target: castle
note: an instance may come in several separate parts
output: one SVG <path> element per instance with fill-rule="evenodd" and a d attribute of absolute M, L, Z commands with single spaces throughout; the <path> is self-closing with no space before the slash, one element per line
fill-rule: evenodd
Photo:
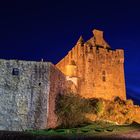
<path fill-rule="evenodd" d="M 115 96 L 118 96 L 123 99 L 126 99 L 125 83 L 124 72 L 124 51 L 120 49 L 114 50 L 112 50 L 108 43 L 104 40 L 103 35 L 103 31 L 95 30 L 93 30 L 93 35 L 95 35 L 86 42 L 85 43 L 83 39 L 81 36 L 75 46 L 68 53 L 56 66 L 56 67 L 66 75 L 67 79 L 71 80 L 76 84 L 78 92 L 81 96 L 88 98 L 92 98 L 92 97 L 108 99 L 112 100 Z"/>
<path fill-rule="evenodd" d="M 0 59 L 0 125 L 0 130 L 19 130 L 19 131 L 27 129 L 38 129 L 53 128 L 57 126 L 57 116 L 55 113 L 55 100 L 58 94 L 63 92 L 69 89 L 85 98 L 93 98 L 91 97 L 102 98 L 112 100 L 116 95 L 123 99 L 126 99 L 125 83 L 124 72 L 124 51 L 119 49 L 113 51 L 103 37 L 103 32 L 98 30 L 94 30 L 92 35 L 95 35 L 86 42 L 85 43 L 81 36 L 76 44 L 68 54 L 59 62 L 55 65 L 49 62 L 43 62 L 12 60 L 8 60 Z"/>

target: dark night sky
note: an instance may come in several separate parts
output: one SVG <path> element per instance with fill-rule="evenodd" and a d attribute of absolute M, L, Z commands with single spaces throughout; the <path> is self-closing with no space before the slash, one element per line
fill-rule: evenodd
<path fill-rule="evenodd" d="M 135 99 L 136 103 L 140 103 L 140 41 L 140 5 L 139 0 L 96 0 L 37 0 L 27 0 L 29 1 L 21 0 L 1 0 L 0 3 L 0 58 L 11 59 L 34 60 L 40 61 L 42 57 L 46 61 L 50 61 L 56 63 L 65 56 L 67 52 L 71 49 L 78 39 L 81 34 L 84 38 L 86 40 L 92 36 L 92 31 L 94 28 L 103 30 L 105 33 L 105 38 L 110 45 L 114 49 L 119 48 L 123 48 L 125 51 L 125 69 L 127 92 L 127 96 L 130 98 Z"/>

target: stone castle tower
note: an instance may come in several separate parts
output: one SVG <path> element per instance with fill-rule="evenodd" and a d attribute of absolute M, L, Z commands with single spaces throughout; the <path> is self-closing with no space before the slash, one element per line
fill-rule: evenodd
<path fill-rule="evenodd" d="M 112 50 L 108 43 L 104 40 L 103 35 L 103 31 L 95 30 L 93 30 L 93 37 L 91 37 L 86 43 L 81 36 L 75 46 L 68 53 L 61 61 L 56 64 L 56 67 L 67 76 L 67 79 L 73 81 L 73 82 L 77 87 L 78 93 L 82 96 L 87 98 L 91 98 L 94 97 L 107 99 L 111 100 L 116 96 L 118 96 L 123 99 L 126 99 L 125 83 L 124 72 L 124 52 L 122 49 Z"/>

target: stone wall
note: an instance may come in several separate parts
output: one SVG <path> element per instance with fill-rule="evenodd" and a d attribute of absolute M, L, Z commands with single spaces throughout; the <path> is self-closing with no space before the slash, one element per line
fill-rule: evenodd
<path fill-rule="evenodd" d="M 103 37 L 103 35 L 102 35 L 97 36 L 96 34 L 96 39 L 94 36 L 84 43 L 84 42 L 80 36 L 80 38 L 75 46 L 68 53 L 61 61 L 56 64 L 56 67 L 62 71 L 65 75 L 69 76 L 67 72 L 69 70 L 65 69 L 70 65 L 71 67 L 71 61 L 77 68 L 76 76 L 79 80 L 78 81 L 78 93 L 82 96 L 88 98 L 96 97 L 97 98 L 102 98 L 112 100 L 113 97 L 114 99 L 114 96 L 118 96 L 123 99 L 126 99 L 125 83 L 124 70 L 124 51 L 120 49 L 116 50 L 112 50 L 108 44 L 104 41 L 105 42 L 101 41 L 105 39 L 101 39 L 97 37 Z M 100 42 L 96 42 L 97 40 L 101 40 Z M 99 44 L 98 46 L 95 44 Z"/>
<path fill-rule="evenodd" d="M 56 102 L 57 96 L 59 93 L 64 94 L 66 89 L 67 83 L 65 79 L 66 78 L 65 75 L 62 74 L 61 71 L 60 71 L 55 67 L 51 65 L 50 68 L 50 79 L 51 83 L 50 87 L 49 100 L 48 105 L 49 103 L 49 109 L 48 113 L 49 117 L 47 117 L 47 123 L 48 121 L 47 127 L 50 128 L 54 128 L 58 125 L 59 125 L 57 121 L 57 115 L 55 113 Z"/>
<path fill-rule="evenodd" d="M 57 69 L 51 63 L 45 62 L 22 61 L 14 60 L 0 60 L 0 130 L 14 130 L 19 131 L 27 129 L 43 129 L 57 126 L 57 117 L 54 112 L 55 108 L 55 98 L 58 93 L 63 91 L 63 90 L 65 83 L 65 76 Z M 55 122 L 51 123 L 48 121 L 53 121 Z"/>

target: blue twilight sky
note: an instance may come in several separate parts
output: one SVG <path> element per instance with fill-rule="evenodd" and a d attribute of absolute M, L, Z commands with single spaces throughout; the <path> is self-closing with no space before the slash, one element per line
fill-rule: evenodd
<path fill-rule="evenodd" d="M 128 98 L 134 99 L 136 103 L 140 104 L 140 1 L 138 0 L 43 0 L 1 0 L 0 3 L 0 58 L 11 59 L 34 60 L 40 61 L 42 57 L 46 61 L 50 61 L 56 63 L 65 56 L 68 51 L 72 48 L 78 39 L 81 34 L 84 38 L 86 40 L 92 36 L 92 31 L 94 28 L 98 29 L 103 30 L 105 34 L 105 38 L 110 45 L 114 49 L 119 48 L 123 48 L 125 51 L 125 70 L 126 80 L 127 94 Z"/>

